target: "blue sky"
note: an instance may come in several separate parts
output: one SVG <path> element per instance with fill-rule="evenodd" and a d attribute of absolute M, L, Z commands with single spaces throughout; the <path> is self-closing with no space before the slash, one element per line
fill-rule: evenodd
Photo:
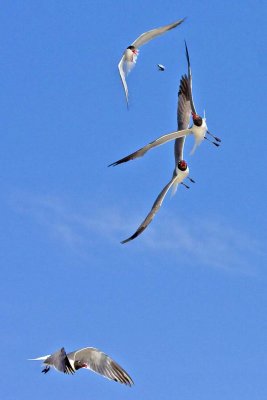
<path fill-rule="evenodd" d="M 0 237 L 2 261 L 2 273 L 0 285 L 2 371 L 0 377 L 2 397 L 7 400 L 75 398 L 102 399 L 146 399 L 261 400 L 266 398 L 266 338 L 267 334 L 266 311 L 266 144 L 264 99 L 266 94 L 266 5 L 260 0 L 239 2 L 195 1 L 136 1 L 15 1 L 2 3 L 0 18 L 1 44 L 0 80 L 1 138 L 1 222 Z M 191 158 L 192 138 L 186 139 L 185 156 L 196 184 L 187 190 L 181 186 L 174 197 L 167 195 L 161 209 L 145 232 L 134 241 L 122 246 L 120 241 L 131 235 L 146 215 L 159 192 L 172 176 L 174 162 L 172 142 L 157 148 L 142 158 L 114 168 L 107 168 L 108 164 L 128 154 L 161 135 L 176 130 L 177 91 L 180 78 L 186 71 L 184 38 L 188 45 L 192 64 L 194 97 L 197 110 L 202 113 L 205 108 L 209 130 L 223 139 L 223 144 L 219 150 L 205 141 Z M 124 387 L 87 371 L 68 376 L 53 371 L 44 377 L 39 364 L 26 359 L 50 353 L 63 346 L 69 351 L 88 346 L 100 348 L 122 365 L 136 382 L 133 388 Z M 183 25 L 141 48 L 136 68 L 129 76 L 130 111 L 126 106 L 117 66 L 124 50 L 138 35 L 150 29 L 167 24 L 187 15 L 187 20 Z M 156 63 L 165 64 L 166 72 L 158 73 Z"/>

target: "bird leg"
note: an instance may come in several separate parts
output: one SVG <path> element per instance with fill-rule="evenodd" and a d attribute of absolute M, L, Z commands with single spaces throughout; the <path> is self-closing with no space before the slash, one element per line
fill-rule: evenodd
<path fill-rule="evenodd" d="M 49 366 L 45 366 L 45 367 L 42 371 L 42 373 L 47 374 L 45 373 L 49 372 L 50 368 Z"/>
<path fill-rule="evenodd" d="M 217 142 L 221 142 L 221 139 L 215 136 L 209 131 L 207 129 L 207 133 L 214 138 Z"/>
<path fill-rule="evenodd" d="M 195 182 L 192 178 L 188 176 L 187 178 L 191 181 L 189 182 L 195 183 Z"/>
<path fill-rule="evenodd" d="M 180 183 L 188 189 L 191 188 L 183 182 Z"/>
<path fill-rule="evenodd" d="M 217 147 L 218 147 L 221 145 L 217 143 L 212 141 L 205 136 L 204 139 L 208 140 L 210 142 L 216 146 Z"/>

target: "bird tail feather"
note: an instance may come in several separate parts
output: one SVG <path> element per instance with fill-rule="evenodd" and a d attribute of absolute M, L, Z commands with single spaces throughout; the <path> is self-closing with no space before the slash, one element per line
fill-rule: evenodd
<path fill-rule="evenodd" d="M 171 197 L 173 197 L 176 193 L 179 183 L 177 182 L 172 185 Z"/>

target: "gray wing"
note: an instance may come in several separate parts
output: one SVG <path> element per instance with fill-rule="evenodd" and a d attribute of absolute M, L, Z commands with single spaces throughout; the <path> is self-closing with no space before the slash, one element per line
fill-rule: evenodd
<path fill-rule="evenodd" d="M 156 199 L 151 209 L 151 210 L 145 219 L 140 225 L 134 234 L 121 242 L 123 244 L 128 242 L 134 239 L 140 235 L 147 227 L 151 222 L 161 206 L 162 203 L 168 191 L 174 183 L 177 178 L 177 176 L 173 176 L 173 177 L 169 183 L 165 186 Z"/>
<path fill-rule="evenodd" d="M 109 165 L 110 166 L 115 166 L 117 165 L 139 157 L 141 157 L 149 150 L 153 148 L 163 144 L 167 142 L 190 134 L 191 133 L 190 129 L 185 129 L 187 130 L 180 131 L 176 131 L 162 136 L 146 145 L 135 152 Z"/>
<path fill-rule="evenodd" d="M 69 359 L 74 360 L 74 369 L 86 368 L 104 376 L 109 379 L 130 386 L 134 383 L 130 376 L 128 375 L 126 371 L 107 355 L 99 350 L 91 347 L 87 347 L 68 354 Z"/>
<path fill-rule="evenodd" d="M 190 63 L 189 54 L 186 42 L 185 41 L 186 55 L 188 66 L 188 72 L 189 88 L 189 92 L 191 107 L 193 113 L 196 114 L 196 110 L 194 104 L 192 90 L 192 76 L 191 67 Z"/>
<path fill-rule="evenodd" d="M 124 70 L 124 54 L 118 65 L 118 69 L 119 69 L 120 76 L 123 86 L 126 98 L 127 106 L 128 108 L 128 89 L 126 81 L 126 78 Z"/>
<path fill-rule="evenodd" d="M 188 128 L 190 120 L 191 112 L 192 111 L 190 101 L 190 83 L 188 77 L 185 75 L 181 77 L 178 94 L 178 100 L 177 117 L 178 131 L 183 130 Z"/>
<path fill-rule="evenodd" d="M 178 131 L 187 129 L 189 125 L 191 113 L 190 92 L 190 83 L 187 76 L 185 75 L 181 77 L 178 94 L 177 120 Z M 183 159 L 183 152 L 185 137 L 175 139 L 174 152 L 175 156 L 175 160 L 176 166 L 179 161 Z"/>
<path fill-rule="evenodd" d="M 137 48 L 145 44 L 156 37 L 165 33 L 165 32 L 174 28 L 181 24 L 185 19 L 186 18 L 183 18 L 171 24 L 158 28 L 154 29 L 144 33 L 137 38 L 137 39 L 131 44 Z"/>
<path fill-rule="evenodd" d="M 45 364 L 52 365 L 59 371 L 64 372 L 62 373 L 72 374 L 75 372 L 70 363 L 66 353 L 64 347 L 62 348 L 53 354 L 45 360 Z"/>
<path fill-rule="evenodd" d="M 182 137 L 175 140 L 174 148 L 175 164 L 176 165 L 177 165 L 179 161 L 183 160 L 183 152 L 185 140 L 185 137 Z"/>

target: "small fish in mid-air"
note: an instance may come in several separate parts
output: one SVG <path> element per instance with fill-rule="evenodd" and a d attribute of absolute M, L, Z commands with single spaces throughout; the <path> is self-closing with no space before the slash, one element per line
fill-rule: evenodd
<path fill-rule="evenodd" d="M 50 355 L 42 356 L 31 360 L 38 360 L 43 361 L 45 368 L 41 371 L 46 374 L 52 366 L 59 371 L 68 374 L 74 374 L 78 370 L 82 368 L 89 369 L 109 379 L 129 386 L 133 385 L 133 381 L 126 371 L 107 355 L 98 349 L 90 347 L 83 348 L 70 353 L 66 353 L 64 347 Z"/>
<path fill-rule="evenodd" d="M 165 66 L 161 64 L 157 64 L 158 70 L 161 71 L 165 71 Z"/>
<path fill-rule="evenodd" d="M 127 47 L 118 65 L 118 67 L 125 93 L 127 105 L 128 107 L 128 89 L 126 81 L 126 77 L 127 75 L 135 65 L 139 51 L 138 48 L 145 44 L 156 37 L 159 36 L 181 24 L 185 19 L 185 17 L 173 23 L 159 28 L 153 29 L 140 35 L 131 45 Z"/>

